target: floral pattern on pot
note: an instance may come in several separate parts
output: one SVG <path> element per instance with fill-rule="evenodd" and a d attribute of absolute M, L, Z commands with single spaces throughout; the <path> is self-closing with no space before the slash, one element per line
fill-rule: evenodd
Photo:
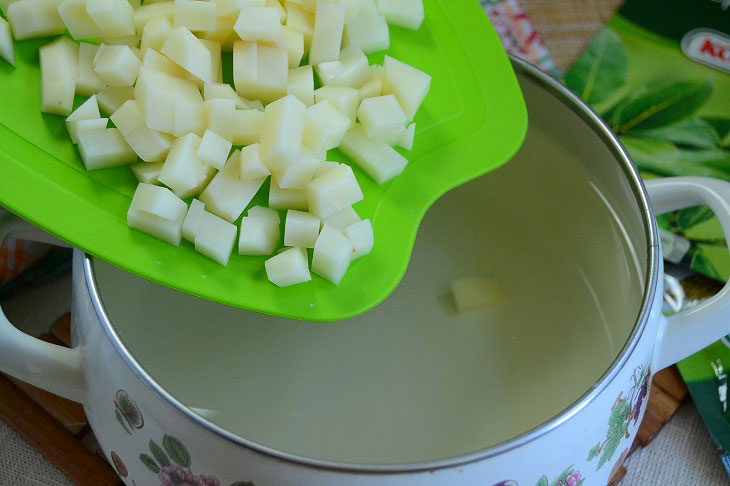
<path fill-rule="evenodd" d="M 131 430 L 140 429 L 144 426 L 144 421 L 143 416 L 135 401 L 129 397 L 128 393 L 124 390 L 120 389 L 116 393 L 114 402 L 116 407 L 115 414 L 117 420 L 125 431 L 129 434 L 131 434 Z"/>
<path fill-rule="evenodd" d="M 536 486 L 581 486 L 586 479 L 580 472 L 575 470 L 573 465 L 572 465 L 566 469 L 556 478 L 551 483 L 546 476 L 542 476 L 538 481 Z"/>
<path fill-rule="evenodd" d="M 120 477 L 125 478 L 128 476 L 128 471 L 125 465 L 119 456 L 115 451 L 112 451 L 110 455 L 115 468 L 117 472 Z"/>
<path fill-rule="evenodd" d="M 153 473 L 158 475 L 160 486 L 221 486 L 220 480 L 213 475 L 194 474 L 191 469 L 192 461 L 191 455 L 183 444 L 176 438 L 167 434 L 162 438 L 162 447 L 153 440 L 149 442 L 149 454 L 143 452 L 139 457 L 144 466 Z M 253 482 L 236 481 L 229 486 L 255 486 Z"/>
<path fill-rule="evenodd" d="M 514 480 L 504 480 L 506 481 L 502 481 L 491 486 L 518 486 L 518 482 Z"/>
<path fill-rule="evenodd" d="M 622 439 L 630 437 L 629 429 L 632 425 L 637 425 L 643 403 L 648 391 L 650 372 L 648 367 L 639 365 L 632 373 L 632 387 L 625 397 L 623 392 L 619 393 L 612 407 L 608 420 L 608 428 L 605 440 L 601 443 L 596 444 L 589 452 L 587 460 L 591 461 L 600 455 L 596 470 L 600 470 L 603 465 L 612 459 Z"/>

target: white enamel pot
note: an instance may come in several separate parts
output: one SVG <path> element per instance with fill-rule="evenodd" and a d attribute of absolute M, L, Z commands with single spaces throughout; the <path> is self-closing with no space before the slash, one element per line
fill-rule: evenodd
<path fill-rule="evenodd" d="M 413 484 L 436 485 L 603 486 L 632 442 L 644 412 L 651 374 L 697 351 L 730 333 L 728 288 L 703 305 L 667 319 L 661 314 L 663 266 L 655 214 L 704 203 L 712 208 L 728 234 L 730 230 L 730 183 L 704 178 L 657 179 L 644 185 L 619 141 L 591 110 L 555 81 L 522 61 L 513 61 L 526 97 L 531 124 L 522 152 L 504 168 L 447 194 L 431 211 L 448 215 L 433 225 L 427 214 L 403 285 L 380 308 L 355 321 L 323 325 L 299 323 L 268 318 L 194 299 L 126 274 L 76 250 L 73 267 L 72 349 L 59 348 L 21 333 L 0 313 L 0 370 L 25 381 L 84 404 L 94 433 L 108 458 L 127 485 L 396 485 Z M 412 402 L 408 413 L 384 425 L 369 418 L 376 407 L 386 419 L 398 390 L 414 390 L 437 401 L 450 399 L 429 388 L 450 374 L 438 368 L 400 380 L 412 357 L 443 364 L 471 359 L 469 335 L 455 347 L 434 345 L 425 334 L 439 335 L 440 305 L 438 292 L 428 293 L 433 275 L 446 278 L 455 274 L 429 263 L 441 239 L 449 237 L 447 254 L 454 262 L 464 253 L 484 250 L 446 226 L 464 216 L 477 205 L 484 216 L 525 207 L 555 221 L 531 229 L 539 244 L 555 227 L 573 242 L 556 268 L 576 263 L 599 312 L 590 316 L 573 315 L 553 341 L 536 314 L 533 325 L 541 346 L 526 338 L 513 346 L 549 350 L 576 335 L 594 336 L 591 320 L 601 321 L 611 353 L 586 351 L 581 365 L 564 366 L 580 349 L 580 344 L 567 346 L 546 359 L 494 360 L 493 383 L 505 376 L 535 377 L 528 389 L 511 389 L 513 405 L 497 401 L 470 406 L 480 414 L 458 413 L 442 424 L 437 414 L 409 432 L 431 446 L 428 453 L 409 455 L 399 448 L 409 437 L 380 438 L 429 408 Z M 580 203 L 563 209 L 559 198 L 573 190 L 575 175 L 553 185 L 543 163 L 564 159 L 567 152 L 576 156 L 572 173 L 586 175 L 585 187 L 603 207 L 599 212 L 586 212 Z M 13 216 L 1 220 L 0 236 L 53 239 Z M 238 421 L 218 417 L 211 404 L 228 400 L 249 428 L 235 431 Z M 494 356 L 511 343 L 498 325 L 482 345 Z M 362 404 L 359 423 L 335 420 L 332 416 L 356 402 Z M 328 410 L 318 422 L 294 405 L 311 400 Z M 520 230 L 522 217 L 507 227 L 491 228 L 490 234 L 505 241 Z M 307 387 L 325 390 L 341 378 L 343 383 L 337 396 L 307 395 Z M 372 384 L 391 380 L 387 401 L 371 394 Z M 486 422 L 492 435 L 467 443 L 470 429 L 479 429 Z M 446 336 L 458 335 L 471 323 L 460 324 L 456 315 Z M 545 281 L 530 292 L 548 294 L 560 283 Z M 373 443 L 369 459 L 358 460 L 359 445 Z M 259 363 L 246 362 L 247 355 L 265 349 Z M 523 270 L 525 286 L 543 277 Z M 277 448 L 276 436 L 293 444 L 288 450 Z M 374 358 L 355 373 L 349 369 L 369 356 Z M 459 389 L 468 396 L 478 376 Z M 424 331 L 400 323 L 419 320 Z M 519 306 L 529 309 L 532 300 L 526 295 Z M 553 383 L 554 392 L 539 386 L 542 381 Z M 196 326 L 186 321 L 187 314 L 196 314 Z M 568 305 L 556 299 L 553 308 Z"/>

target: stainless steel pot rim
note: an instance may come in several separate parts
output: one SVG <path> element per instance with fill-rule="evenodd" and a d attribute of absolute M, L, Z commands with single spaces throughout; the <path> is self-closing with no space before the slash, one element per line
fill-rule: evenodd
<path fill-rule="evenodd" d="M 226 430 L 197 414 L 175 398 L 150 376 L 136 360 L 124 344 L 114 328 L 106 312 L 95 283 L 93 257 L 87 254 L 83 258 L 84 274 L 91 300 L 106 334 L 122 358 L 138 377 L 176 410 L 201 427 L 235 445 L 290 463 L 315 469 L 340 471 L 362 474 L 398 474 L 424 472 L 463 466 L 503 454 L 537 439 L 567 422 L 592 402 L 613 380 L 619 373 L 637 345 L 647 325 L 659 278 L 660 254 L 655 220 L 645 187 L 639 174 L 619 140 L 597 114 L 565 87 L 531 64 L 511 56 L 513 66 L 517 72 L 527 77 L 563 102 L 591 126 L 596 134 L 603 140 L 616 157 L 630 184 L 643 218 L 647 241 L 648 265 L 643 298 L 639 315 L 629 338 L 613 363 L 600 379 L 583 395 L 561 413 L 542 424 L 514 438 L 478 451 L 450 458 L 417 463 L 377 465 L 340 463 L 304 457 L 279 451 L 243 438 Z"/>

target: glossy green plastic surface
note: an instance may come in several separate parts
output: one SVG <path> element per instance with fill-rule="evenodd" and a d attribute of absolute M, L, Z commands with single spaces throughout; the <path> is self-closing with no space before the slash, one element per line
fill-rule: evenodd
<path fill-rule="evenodd" d="M 234 254 L 225 268 L 195 252 L 193 246 L 185 241 L 177 248 L 127 227 L 126 214 L 137 182 L 127 167 L 87 172 L 67 134 L 63 117 L 40 113 L 38 47 L 49 42 L 50 38 L 16 42 L 17 69 L 0 62 L 0 88 L 3 94 L 0 106 L 0 204 L 40 227 L 84 251 L 138 275 L 191 294 L 233 306 L 279 316 L 312 321 L 330 321 L 350 318 L 379 304 L 397 286 L 405 272 L 419 224 L 428 207 L 447 190 L 494 169 L 509 160 L 522 144 L 527 128 L 527 113 L 514 73 L 497 35 L 476 0 L 424 0 L 426 20 L 417 32 L 391 26 L 391 47 L 386 53 L 432 75 L 432 88 L 416 117 L 417 131 L 413 150 L 401 152 L 411 161 L 401 176 L 381 187 L 356 168 L 355 172 L 366 198 L 354 207 L 361 217 L 372 219 L 376 244 L 371 254 L 354 262 L 338 287 L 314 274 L 311 282 L 281 289 L 268 282 L 264 269 L 265 257 L 245 257 Z M 265 183 L 252 205 L 266 201 L 268 187 Z M 332 150 L 327 159 L 347 162 L 347 158 Z M 371 62 L 383 63 L 384 52 L 370 56 Z M 84 100 L 78 97 L 75 107 Z"/>

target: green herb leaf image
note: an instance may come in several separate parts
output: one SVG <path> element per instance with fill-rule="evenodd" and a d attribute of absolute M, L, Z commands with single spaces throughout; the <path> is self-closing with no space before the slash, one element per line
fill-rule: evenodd
<path fill-rule="evenodd" d="M 596 105 L 610 98 L 625 83 L 628 67 L 628 59 L 626 51 L 619 37 L 608 30 L 604 30 L 596 38 L 585 52 L 566 75 L 564 81 L 568 87 L 590 105 Z"/>
<path fill-rule="evenodd" d="M 191 464 L 191 456 L 183 444 L 177 439 L 169 435 L 164 435 L 162 443 L 164 448 L 170 459 L 180 466 L 185 468 L 189 468 Z"/>
<path fill-rule="evenodd" d="M 139 458 L 144 465 L 152 472 L 156 474 L 160 473 L 161 469 L 154 460 L 149 455 L 145 454 L 140 454 Z"/>
<path fill-rule="evenodd" d="M 171 464 L 170 460 L 166 454 L 158 444 L 151 439 L 149 443 L 149 448 L 154 458 L 159 463 L 162 468 Z"/>
<path fill-rule="evenodd" d="M 676 144 L 690 146 L 700 148 L 712 148 L 719 147 L 721 140 L 716 129 L 707 121 L 698 118 L 694 118 L 665 127 L 652 130 L 632 130 L 629 134 L 634 137 L 668 141 Z"/>

